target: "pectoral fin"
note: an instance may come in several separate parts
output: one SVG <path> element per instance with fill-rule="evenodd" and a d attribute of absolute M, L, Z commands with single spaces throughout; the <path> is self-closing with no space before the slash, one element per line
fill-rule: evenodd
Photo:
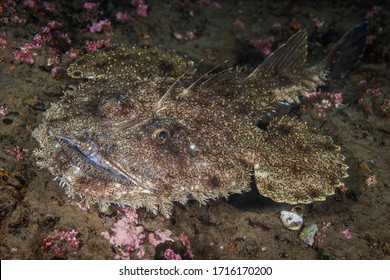
<path fill-rule="evenodd" d="M 343 163 L 344 159 L 343 155 L 339 153 L 340 148 L 334 144 L 330 137 L 321 135 L 306 125 L 295 118 L 283 117 L 274 121 L 269 125 L 264 147 L 262 150 L 264 160 L 254 165 L 254 171 L 257 187 L 260 193 L 278 202 L 283 202 L 293 204 L 325 200 L 327 196 L 334 194 L 335 189 L 344 185 L 342 179 L 348 176 L 346 172 L 348 167 Z"/>

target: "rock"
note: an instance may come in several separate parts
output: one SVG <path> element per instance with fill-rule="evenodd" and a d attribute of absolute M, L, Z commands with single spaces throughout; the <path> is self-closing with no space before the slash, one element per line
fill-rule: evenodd
<path fill-rule="evenodd" d="M 316 235 L 318 231 L 318 227 L 316 224 L 312 224 L 312 225 L 304 227 L 302 231 L 301 231 L 298 238 L 310 246 L 312 246 L 314 243 L 315 239 L 315 235 Z"/>
<path fill-rule="evenodd" d="M 292 212 L 285 211 L 281 211 L 280 219 L 285 227 L 291 230 L 299 230 L 301 227 L 303 223 L 303 218 L 297 214 Z"/>

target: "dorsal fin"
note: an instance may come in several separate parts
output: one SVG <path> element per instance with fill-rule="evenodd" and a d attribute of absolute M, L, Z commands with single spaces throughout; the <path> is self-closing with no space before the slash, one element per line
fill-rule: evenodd
<path fill-rule="evenodd" d="M 306 62 L 307 52 L 307 31 L 304 29 L 299 31 L 290 38 L 286 43 L 281 46 L 263 61 L 248 77 L 249 78 L 253 76 L 258 76 L 274 74 L 280 72 L 289 73 L 291 70 L 304 68 L 303 67 Z"/>
<path fill-rule="evenodd" d="M 333 78 L 339 76 L 344 76 L 359 60 L 362 57 L 366 43 L 366 30 L 367 22 L 363 22 L 352 29 L 348 32 L 340 39 L 335 47 L 316 67 L 320 71 L 324 71 L 328 72 L 327 78 Z"/>

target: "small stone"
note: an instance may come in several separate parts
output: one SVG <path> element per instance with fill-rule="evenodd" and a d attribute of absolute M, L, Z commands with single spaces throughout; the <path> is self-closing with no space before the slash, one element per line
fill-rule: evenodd
<path fill-rule="evenodd" d="M 4 118 L 3 121 L 4 124 L 7 125 L 11 125 L 13 122 L 14 121 L 10 118 Z"/>
<path fill-rule="evenodd" d="M 292 212 L 285 211 L 281 211 L 280 219 L 285 227 L 291 230 L 299 230 L 302 226 L 303 222 L 303 218 L 297 214 Z"/>
<path fill-rule="evenodd" d="M 318 231 L 318 227 L 316 224 L 312 224 L 312 225 L 304 227 L 302 231 L 301 231 L 298 238 L 310 246 L 314 245 L 315 237 Z"/>

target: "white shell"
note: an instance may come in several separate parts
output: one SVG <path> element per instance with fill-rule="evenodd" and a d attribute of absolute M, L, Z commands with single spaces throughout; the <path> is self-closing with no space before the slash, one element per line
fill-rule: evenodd
<path fill-rule="evenodd" d="M 312 224 L 312 225 L 304 227 L 302 231 L 301 231 L 298 238 L 310 246 L 312 246 L 314 243 L 315 239 L 315 235 L 316 235 L 318 231 L 318 227 L 316 224 Z"/>
<path fill-rule="evenodd" d="M 292 212 L 285 211 L 281 211 L 280 219 L 285 227 L 291 230 L 298 230 L 302 227 L 303 223 L 303 218 L 297 214 Z"/>

